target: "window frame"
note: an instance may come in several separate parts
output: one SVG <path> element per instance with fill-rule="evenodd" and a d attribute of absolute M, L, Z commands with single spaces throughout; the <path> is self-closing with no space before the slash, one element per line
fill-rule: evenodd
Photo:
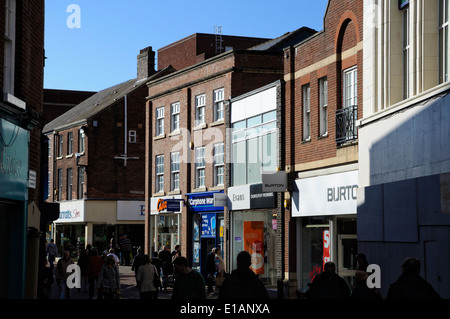
<path fill-rule="evenodd" d="M 198 126 L 206 124 L 206 114 L 205 110 L 206 100 L 206 95 L 204 94 L 200 94 L 195 96 L 195 126 Z"/>
<path fill-rule="evenodd" d="M 439 0 L 438 7 L 438 44 L 439 74 L 439 83 L 443 83 L 449 81 L 449 62 L 448 58 L 449 42 L 449 0 Z"/>
<path fill-rule="evenodd" d="M 214 186 L 223 186 L 224 184 L 224 143 L 222 142 L 220 143 L 214 144 L 213 149 L 214 172 Z"/>
<path fill-rule="evenodd" d="M 172 153 L 171 154 L 171 167 L 170 165 L 171 171 L 171 191 L 181 190 L 180 189 L 179 181 L 180 173 L 180 152 L 174 152 Z"/>
<path fill-rule="evenodd" d="M 77 186 L 77 198 L 79 199 L 83 199 L 84 195 L 84 183 L 85 185 L 84 176 L 85 178 L 84 174 L 85 172 L 83 167 L 78 167 Z"/>
<path fill-rule="evenodd" d="M 67 154 L 65 155 L 69 156 L 73 154 L 73 132 L 68 132 L 67 137 Z"/>
<path fill-rule="evenodd" d="M 200 146 L 202 147 L 197 147 L 195 150 L 195 169 L 196 185 L 195 183 L 196 188 L 202 188 L 206 187 L 206 178 L 205 174 L 206 168 L 206 150 L 205 146 Z"/>
<path fill-rule="evenodd" d="M 155 184 L 155 189 L 156 193 L 160 193 L 164 192 L 164 155 L 162 154 L 160 155 L 156 155 L 155 166 L 155 177 L 156 175 Z"/>
<path fill-rule="evenodd" d="M 309 83 L 302 85 L 302 99 L 303 105 L 302 103 L 303 109 L 303 141 L 310 141 L 311 139 L 311 105 L 310 92 L 311 88 L 310 87 L 310 83 Z"/>
<path fill-rule="evenodd" d="M 163 106 L 161 107 L 156 108 L 155 112 L 156 112 L 155 116 L 156 120 L 156 136 L 163 136 L 164 134 L 164 108 Z"/>
<path fill-rule="evenodd" d="M 319 79 L 319 113 L 319 136 L 324 137 L 328 136 L 328 80 L 326 76 Z"/>
<path fill-rule="evenodd" d="M 72 194 L 73 188 L 73 169 L 71 168 L 67 168 L 67 200 L 72 200 L 73 196 Z"/>
<path fill-rule="evenodd" d="M 176 102 L 171 104 L 171 132 L 176 132 L 180 130 L 180 102 Z"/>
<path fill-rule="evenodd" d="M 220 88 L 213 91 L 213 103 L 214 121 L 217 121 L 224 120 L 224 97 L 225 95 L 224 88 Z"/>

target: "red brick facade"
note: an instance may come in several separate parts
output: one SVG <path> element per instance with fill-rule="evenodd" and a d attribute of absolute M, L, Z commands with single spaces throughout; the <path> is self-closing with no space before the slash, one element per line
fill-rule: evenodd
<path fill-rule="evenodd" d="M 290 175 L 290 185 L 296 177 L 296 174 L 304 170 L 323 168 L 352 162 L 354 159 L 343 160 L 337 157 L 338 150 L 349 146 L 344 144 L 339 146 L 336 142 L 336 135 L 335 114 L 343 105 L 343 70 L 357 65 L 357 90 L 358 118 L 362 117 L 362 91 L 363 53 L 362 49 L 363 31 L 363 1 L 355 0 L 353 1 L 329 1 L 324 20 L 324 26 L 323 30 L 302 43 L 285 49 L 285 69 L 286 91 L 285 113 L 286 119 L 286 170 Z M 290 211 L 286 209 L 285 218 L 286 233 L 285 238 L 285 273 L 296 273 L 296 258 L 292 258 L 297 254 L 296 239 L 296 225 Z M 326 76 L 328 81 L 328 134 L 324 138 L 319 131 L 319 79 Z M 305 83 L 310 85 L 310 140 L 305 141 L 303 135 L 303 104 L 302 87 Z M 355 143 L 350 143 L 350 147 L 356 148 Z"/>

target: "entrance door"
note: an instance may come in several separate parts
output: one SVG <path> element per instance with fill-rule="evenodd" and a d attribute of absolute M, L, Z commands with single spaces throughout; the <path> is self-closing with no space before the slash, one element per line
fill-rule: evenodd
<path fill-rule="evenodd" d="M 342 234 L 338 236 L 338 265 L 337 270 L 338 274 L 346 279 L 349 284 L 353 284 L 356 266 L 355 262 L 355 258 L 358 252 L 357 247 L 357 236 L 349 234 Z"/>
<path fill-rule="evenodd" d="M 215 239 L 213 238 L 201 238 L 201 263 L 200 261 L 201 267 L 201 272 L 205 277 L 206 279 L 207 272 L 206 274 L 207 257 L 208 255 L 215 246 Z"/>

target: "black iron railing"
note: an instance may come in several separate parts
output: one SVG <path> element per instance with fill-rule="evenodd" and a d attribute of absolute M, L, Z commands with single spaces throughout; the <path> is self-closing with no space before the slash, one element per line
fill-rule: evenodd
<path fill-rule="evenodd" d="M 336 144 L 342 144 L 347 142 L 352 141 L 357 139 L 357 130 L 356 126 L 357 114 L 357 105 L 353 105 L 355 106 L 351 106 L 337 110 L 336 113 Z"/>

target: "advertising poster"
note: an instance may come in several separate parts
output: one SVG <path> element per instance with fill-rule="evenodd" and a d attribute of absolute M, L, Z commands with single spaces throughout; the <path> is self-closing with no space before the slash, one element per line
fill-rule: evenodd
<path fill-rule="evenodd" d="M 330 255 L 330 231 L 328 230 L 324 230 L 323 233 L 323 268 L 325 265 L 325 263 L 330 261 L 331 260 Z"/>
<path fill-rule="evenodd" d="M 244 249 L 249 252 L 252 258 L 252 263 L 251 268 L 255 274 L 264 274 L 264 221 L 244 221 Z"/>

